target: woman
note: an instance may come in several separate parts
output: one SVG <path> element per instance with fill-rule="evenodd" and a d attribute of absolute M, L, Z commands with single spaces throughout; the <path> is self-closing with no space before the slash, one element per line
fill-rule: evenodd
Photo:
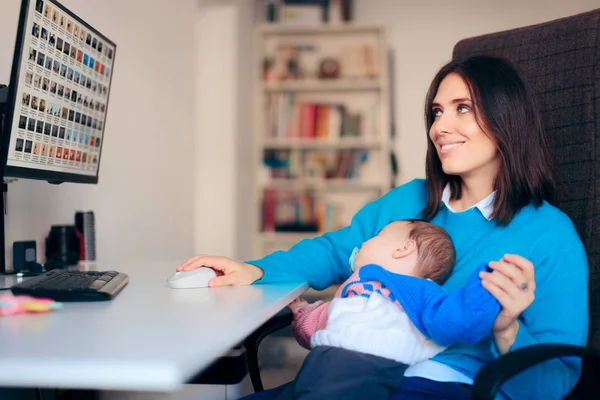
<path fill-rule="evenodd" d="M 501 304 L 502 308 L 489 339 L 474 345 L 454 346 L 431 359 L 409 368 L 392 399 L 470 399 L 470 387 L 478 370 L 488 362 L 512 350 L 533 344 L 553 342 L 581 345 L 586 344 L 588 323 L 587 294 L 588 267 L 585 251 L 570 219 L 552 205 L 556 190 L 548 147 L 539 114 L 531 92 L 515 68 L 507 60 L 486 56 L 478 56 L 448 63 L 437 73 L 428 92 L 425 111 L 428 140 L 425 180 L 415 180 L 394 189 L 379 199 L 368 204 L 356 214 L 349 226 L 314 239 L 303 240 L 286 252 L 278 251 L 261 259 L 244 263 L 221 257 L 199 256 L 190 259 L 178 268 L 188 270 L 206 265 L 223 274 L 213 279 L 211 286 L 304 280 L 317 290 L 345 280 L 349 276 L 348 259 L 353 249 L 373 236 L 390 221 L 420 217 L 446 229 L 456 246 L 457 260 L 453 273 L 443 287 L 453 290 L 464 285 L 468 277 L 481 262 L 488 262 L 493 271 L 481 274 L 482 284 Z M 500 396 L 512 399 L 559 399 L 566 395 L 578 380 L 581 370 L 579 360 L 568 358 L 551 360 L 527 370 L 502 385 Z M 267 397 L 279 389 L 257 395 Z"/>

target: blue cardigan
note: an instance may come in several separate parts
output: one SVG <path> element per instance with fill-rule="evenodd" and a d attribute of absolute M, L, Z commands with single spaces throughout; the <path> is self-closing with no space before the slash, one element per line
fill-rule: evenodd
<path fill-rule="evenodd" d="M 495 220 L 488 221 L 477 208 L 454 213 L 443 205 L 431 222 L 445 229 L 453 241 L 457 254 L 456 263 L 451 276 L 443 286 L 446 290 L 453 291 L 465 286 L 473 273 L 481 263 L 498 260 L 506 253 L 517 254 L 531 261 L 535 268 L 536 289 L 534 302 L 518 317 L 519 329 L 512 349 L 543 343 L 585 344 L 588 332 L 588 266 L 585 251 L 571 220 L 562 212 L 545 201 L 539 208 L 529 205 L 521 209 L 507 226 L 498 226 Z M 287 251 L 275 252 L 259 260 L 247 261 L 263 269 L 264 277 L 256 282 L 306 281 L 317 290 L 345 281 L 349 276 L 348 261 L 353 249 L 374 236 L 390 222 L 421 217 L 426 201 L 426 189 L 424 180 L 415 180 L 392 190 L 382 197 L 366 205 L 354 216 L 350 225 L 317 238 L 303 240 Z M 581 373 L 581 362 L 575 358 L 562 358 L 548 361 L 528 369 L 505 383 L 501 388 L 501 397 L 515 399 L 561 399 L 574 387 Z M 433 358 L 437 362 L 443 363 L 471 378 L 475 377 L 480 368 L 499 355 L 493 339 L 489 337 L 477 343 L 452 346 Z"/>

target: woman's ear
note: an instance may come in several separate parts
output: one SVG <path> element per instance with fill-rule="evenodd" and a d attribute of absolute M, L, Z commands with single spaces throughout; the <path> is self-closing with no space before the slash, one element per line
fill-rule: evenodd
<path fill-rule="evenodd" d="M 393 259 L 398 259 L 407 256 L 416 250 L 416 244 L 415 240 L 411 239 L 405 241 L 401 247 L 395 249 L 392 255 Z"/>

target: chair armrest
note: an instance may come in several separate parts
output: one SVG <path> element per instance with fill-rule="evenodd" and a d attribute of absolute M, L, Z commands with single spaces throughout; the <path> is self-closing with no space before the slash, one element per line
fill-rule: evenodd
<path fill-rule="evenodd" d="M 515 375 L 537 364 L 554 358 L 568 356 L 578 356 L 584 359 L 591 359 L 600 360 L 600 352 L 591 348 L 572 345 L 560 344 L 539 344 L 518 349 L 510 352 L 489 363 L 480 370 L 475 378 L 472 390 L 473 399 L 478 400 L 492 400 L 503 383 Z"/>
<path fill-rule="evenodd" d="M 250 376 L 254 391 L 259 392 L 264 390 L 260 376 L 258 357 L 258 348 L 261 342 L 266 336 L 291 324 L 293 320 L 293 313 L 288 309 L 286 308 L 265 323 L 245 339 L 244 344 L 247 351 L 247 363 Z"/>

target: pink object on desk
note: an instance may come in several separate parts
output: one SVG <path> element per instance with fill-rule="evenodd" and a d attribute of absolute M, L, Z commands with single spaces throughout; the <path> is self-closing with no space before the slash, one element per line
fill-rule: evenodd
<path fill-rule="evenodd" d="M 7 316 L 25 313 L 43 313 L 58 309 L 63 305 L 51 299 L 41 298 L 36 298 L 28 296 L 22 296 L 2 295 L 0 298 L 0 316 Z"/>

